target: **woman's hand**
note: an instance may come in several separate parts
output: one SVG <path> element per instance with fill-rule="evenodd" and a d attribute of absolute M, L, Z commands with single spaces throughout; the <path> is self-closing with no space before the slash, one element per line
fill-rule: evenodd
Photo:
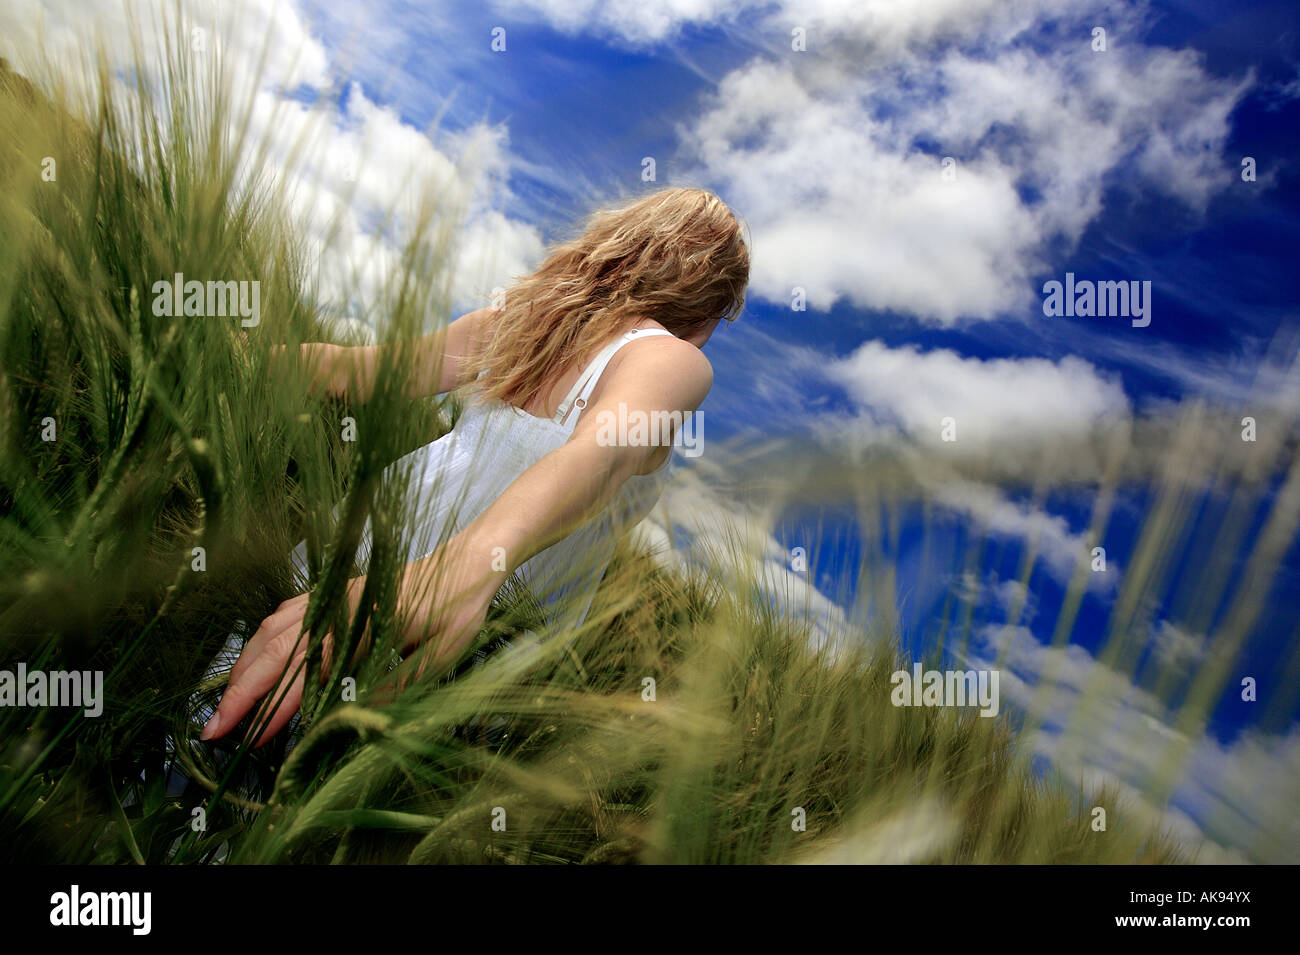
<path fill-rule="evenodd" d="M 274 613 L 264 619 L 252 638 L 246 643 L 231 672 L 228 686 L 215 713 L 206 724 L 200 738 L 204 740 L 221 738 L 261 702 L 264 696 L 273 691 L 273 699 L 279 699 L 288 681 L 288 690 L 254 745 L 261 746 L 281 731 L 300 707 L 305 681 L 304 660 L 309 637 L 302 629 L 311 593 L 304 593 L 282 602 Z M 365 580 L 363 576 L 348 581 L 350 611 L 355 612 Z M 332 645 L 331 634 L 326 634 L 323 649 L 324 671 L 328 671 Z"/>
<path fill-rule="evenodd" d="M 503 556 L 494 556 L 493 549 L 482 546 L 467 534 L 463 533 L 423 559 L 411 564 L 399 590 L 398 613 L 403 629 L 403 652 L 409 655 L 415 650 L 414 675 L 417 679 L 428 673 L 436 674 L 450 667 L 482 628 L 493 599 L 508 576 Z"/>
<path fill-rule="evenodd" d="M 495 570 L 485 551 L 461 535 L 422 560 L 408 564 L 398 591 L 397 612 L 403 635 L 402 652 L 421 647 L 415 673 L 437 672 L 450 664 L 481 629 L 492 600 L 507 575 L 504 570 Z M 202 740 L 222 738 L 270 692 L 274 700 L 283 697 L 262 733 L 256 739 L 255 746 L 263 745 L 282 730 L 301 706 L 305 677 L 306 636 L 302 629 L 310 595 L 305 593 L 285 601 L 261 625 L 243 649 L 232 671 L 228 686 L 216 712 L 203 729 Z M 347 581 L 350 615 L 356 613 L 366 578 L 358 577 Z M 332 638 L 326 633 L 322 648 L 325 672 L 330 668 Z"/>

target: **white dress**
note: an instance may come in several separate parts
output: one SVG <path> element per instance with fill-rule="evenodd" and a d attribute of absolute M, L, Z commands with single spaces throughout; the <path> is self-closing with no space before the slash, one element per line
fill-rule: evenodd
<path fill-rule="evenodd" d="M 569 439 L 607 362 L 620 347 L 645 336 L 672 334 L 662 329 L 635 329 L 621 336 L 596 354 L 551 418 L 541 418 L 497 399 L 468 401 L 452 431 L 391 464 L 390 469 L 409 469 L 409 542 L 405 559 L 409 562 L 427 556 L 478 517 L 527 469 Z M 551 622 L 555 622 L 562 597 L 575 616 L 565 618 L 570 627 L 582 623 L 619 537 L 648 514 L 659 498 L 674 456 L 670 450 L 662 465 L 652 473 L 629 477 L 606 508 L 559 541 L 525 561 L 516 571 Z M 294 550 L 293 559 L 300 591 L 308 588 L 305 541 Z M 366 523 L 357 556 L 363 570 L 368 564 L 372 532 Z"/>

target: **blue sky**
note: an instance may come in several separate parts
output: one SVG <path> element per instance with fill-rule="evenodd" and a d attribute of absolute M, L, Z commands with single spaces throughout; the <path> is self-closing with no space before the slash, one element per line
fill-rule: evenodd
<path fill-rule="evenodd" d="M 461 311 L 538 263 L 547 244 L 596 203 L 668 184 L 711 187 L 747 220 L 755 266 L 746 315 L 709 344 L 716 384 L 705 408 L 707 441 L 751 450 L 760 437 L 784 436 L 784 454 L 819 460 L 890 446 L 935 455 L 941 415 L 955 415 L 967 450 L 992 449 L 1009 436 L 1082 441 L 1168 404 L 1202 397 L 1228 416 L 1293 434 L 1300 393 L 1296 364 L 1300 198 L 1300 13 L 1293 3 L 932 0 L 839 2 L 508 0 L 484 3 L 289 0 L 240 8 L 192 3 L 194 22 L 225 23 L 229 53 L 249 63 L 256 38 L 273 36 L 272 74 L 258 89 L 259 123 L 285 158 L 289 132 L 306 126 L 305 108 L 333 84 L 345 84 L 319 141 L 297 205 L 308 233 L 322 236 L 332 215 L 345 223 L 342 241 L 320 249 L 323 276 L 351 271 L 362 289 L 387 250 L 366 226 L 428 176 L 456 197 L 469 222 L 454 294 Z M 887 543 L 909 648 L 934 638 L 944 606 L 973 609 L 968 661 L 1001 660 L 1028 687 L 1050 659 L 1064 675 L 1056 693 L 1063 715 L 1036 743 L 1039 754 L 1071 772 L 1142 788 L 1144 753 L 1167 744 L 1174 715 L 1164 699 L 1099 663 L 1136 538 L 1154 503 L 1144 482 L 1122 485 L 1103 541 L 1118 582 L 1089 585 L 1068 648 L 1048 648 L 1074 559 L 1088 546 L 1090 459 L 994 467 L 1006 480 L 929 486 L 934 510 L 904 509 Z M 1300 548 L 1293 539 L 1236 670 L 1261 676 L 1260 704 L 1243 704 L 1230 683 L 1204 734 L 1189 740 L 1187 770 L 1168 807 L 1179 826 L 1210 841 L 1207 858 L 1294 858 L 1300 834 L 1292 809 L 1300 763 L 1300 713 L 1294 688 L 1271 686 L 1295 650 Z M 851 507 L 816 509 L 795 505 L 766 511 L 758 561 L 775 586 L 812 600 L 831 618 L 853 610 L 837 596 L 864 544 Z M 1184 597 L 1207 591 L 1212 539 L 1171 544 L 1171 579 L 1140 613 L 1150 659 L 1187 678 L 1204 659 L 1215 635 L 1188 630 Z M 1082 279 L 1151 282 L 1151 319 L 1045 317 L 1041 287 L 1069 272 Z M 672 496 L 674 511 L 710 521 L 750 498 L 704 456 Z M 1233 587 L 1280 490 L 1276 483 L 1249 513 L 1250 532 L 1225 565 Z M 54 34 L 72 30 L 84 7 L 54 1 L 36 4 Z M 1037 467 L 1078 474 L 1082 489 L 1031 494 Z M 1189 527 L 1216 528 L 1228 501 L 1212 494 Z M 809 579 L 790 571 L 789 548 L 810 547 L 816 571 Z M 356 194 L 339 188 L 339 157 L 358 168 Z M 17 38 L 38 18 L 9 12 L 0 21 Z M 1025 589 L 1017 580 L 1031 540 L 1039 554 Z M 645 156 L 656 159 L 656 182 L 641 181 Z M 1255 159 L 1256 181 L 1242 181 L 1242 157 Z M 493 28 L 505 29 L 505 52 L 491 50 Z M 791 310 L 793 288 L 805 290 L 807 310 Z M 474 169 L 452 168 L 455 155 L 473 156 Z M 955 179 L 942 178 L 943 157 L 955 159 Z M 792 30 L 803 30 L 806 49 L 792 50 Z"/>

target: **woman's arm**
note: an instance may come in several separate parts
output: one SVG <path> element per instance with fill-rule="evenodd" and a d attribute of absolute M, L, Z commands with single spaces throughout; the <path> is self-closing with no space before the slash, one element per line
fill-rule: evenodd
<path fill-rule="evenodd" d="M 308 366 L 313 386 L 331 397 L 350 397 L 363 402 L 371 396 L 387 348 L 407 349 L 413 370 L 406 391 L 408 397 L 415 398 L 445 393 L 470 382 L 475 370 L 467 368 L 465 360 L 472 342 L 476 342 L 487 329 L 487 320 L 494 310 L 482 308 L 463 315 L 444 328 L 405 345 L 343 346 L 326 343 L 303 343 L 300 353 Z"/>
<path fill-rule="evenodd" d="M 505 580 L 524 562 L 564 537 L 609 505 L 629 476 L 648 472 L 662 445 L 619 447 L 600 443 L 602 413 L 615 416 L 645 412 L 653 422 L 656 414 L 679 412 L 683 419 L 698 409 L 712 386 L 712 367 L 697 347 L 675 338 L 646 338 L 634 360 L 624 360 L 602 377 L 595 401 L 588 404 L 568 441 L 526 470 L 476 519 L 446 546 L 455 556 L 436 554 L 410 565 L 417 577 L 432 578 L 442 561 L 444 578 L 426 589 L 439 595 L 437 611 L 453 603 L 456 593 L 464 592 L 463 609 L 442 620 L 435 617 L 427 648 L 435 671 L 450 663 L 478 631 L 490 601 Z"/>
<path fill-rule="evenodd" d="M 662 445 L 623 447 L 600 443 L 602 415 L 633 416 L 643 413 L 653 422 L 659 414 L 678 412 L 683 419 L 698 409 L 712 386 L 712 368 L 700 349 L 676 338 L 650 337 L 637 344 L 638 352 L 602 376 L 595 399 L 584 409 L 570 440 L 522 473 L 462 534 L 483 546 L 504 548 L 510 572 L 608 506 L 629 476 L 648 472 Z"/>

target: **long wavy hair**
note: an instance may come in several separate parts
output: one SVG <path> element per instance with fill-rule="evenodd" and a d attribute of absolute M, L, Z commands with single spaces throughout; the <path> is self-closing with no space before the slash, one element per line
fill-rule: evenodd
<path fill-rule="evenodd" d="M 603 207 L 590 215 L 580 235 L 555 247 L 539 267 L 508 290 L 494 321 L 492 333 L 477 344 L 470 368 L 488 369 L 472 389 L 478 396 L 522 406 L 537 397 L 546 385 L 577 363 L 587 360 L 601 345 L 640 319 L 649 317 L 680 338 L 706 328 L 714 319 L 735 320 L 743 309 L 751 264 L 739 219 L 716 195 L 699 188 L 665 188 L 621 205 Z"/>

